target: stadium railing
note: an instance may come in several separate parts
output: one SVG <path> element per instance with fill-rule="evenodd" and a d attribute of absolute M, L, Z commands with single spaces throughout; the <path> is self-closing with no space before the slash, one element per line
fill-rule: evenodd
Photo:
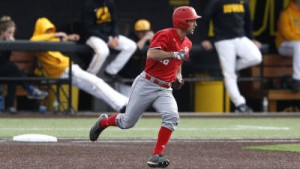
<path fill-rule="evenodd" d="M 91 48 L 86 45 L 82 44 L 78 44 L 73 42 L 34 42 L 26 40 L 17 40 L 15 41 L 0 41 L 0 51 L 24 51 L 28 52 L 51 51 L 58 51 L 69 54 L 69 58 L 71 62 L 73 54 L 84 54 L 93 52 Z M 15 78 L 8 78 L 0 77 L 0 84 L 15 83 L 26 82 L 30 82 L 39 84 L 44 85 L 55 85 L 68 84 L 68 90 L 69 94 L 68 101 L 68 108 L 66 113 L 72 113 L 72 76 L 71 71 L 72 69 L 70 61 L 69 69 L 70 69 L 69 74 L 69 78 L 65 79 L 44 77 L 37 77 Z M 192 77 L 190 78 L 184 78 L 185 81 L 193 83 L 194 82 L 209 81 L 218 81 L 223 80 L 223 77 Z M 263 73 L 263 69 L 261 64 L 261 72 L 259 76 L 253 77 L 239 77 L 238 80 L 241 81 L 258 81 L 263 85 L 263 79 L 262 77 Z M 199 53 L 203 50 L 200 45 L 194 45 L 192 49 L 193 53 Z M 268 53 L 269 46 L 264 44 L 261 49 L 261 53 Z M 132 82 L 134 79 L 121 78 L 120 81 L 123 82 Z"/>
<path fill-rule="evenodd" d="M 14 41 L 0 41 L 0 51 L 20 51 L 28 52 L 51 51 L 58 51 L 69 54 L 70 63 L 69 68 L 70 69 L 69 73 L 69 77 L 64 79 L 57 78 L 43 77 L 34 77 L 18 78 L 14 78 L 0 77 L 0 83 L 3 84 L 7 84 L 24 82 L 28 82 L 36 84 L 45 85 L 55 85 L 59 86 L 63 84 L 67 84 L 68 85 L 68 89 L 69 97 L 67 98 L 68 102 L 68 107 L 66 113 L 71 113 L 72 111 L 72 103 L 71 105 L 72 97 L 72 62 L 72 58 L 73 54 L 84 53 L 92 53 L 92 49 L 85 45 L 78 44 L 73 42 L 34 42 L 27 40 L 18 40 Z"/>

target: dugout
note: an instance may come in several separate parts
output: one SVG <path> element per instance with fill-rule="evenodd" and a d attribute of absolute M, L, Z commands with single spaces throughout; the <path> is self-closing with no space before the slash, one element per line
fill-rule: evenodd
<path fill-rule="evenodd" d="M 10 0 L 1 3 L 0 10 L 0 16 L 5 15 L 10 15 L 17 25 L 16 39 L 29 39 L 32 35 L 36 19 L 43 16 L 47 17 L 57 26 L 57 30 L 64 31 L 70 33 L 80 33 L 81 5 L 83 0 L 67 0 L 63 1 L 59 0 Z M 190 4 L 200 9 L 207 0 L 169 0 L 165 1 L 157 0 L 115 0 L 116 9 L 119 20 L 119 26 L 122 34 L 127 35 L 133 26 L 136 19 L 145 18 L 151 22 L 153 30 L 155 31 L 172 26 L 172 22 L 171 17 L 174 6 Z M 251 5 L 252 17 L 254 21 L 254 34 L 256 39 L 271 46 L 271 52 L 274 52 L 274 35 L 276 31 L 276 21 L 280 11 L 290 0 L 267 0 L 263 1 L 257 0 L 250 0 Z M 206 74 L 213 77 L 221 77 L 220 69 L 217 57 L 214 53 L 208 53 L 204 54 L 198 53 L 192 53 L 192 61 L 184 64 L 184 75 L 188 78 L 192 78 L 197 74 Z M 195 111 L 195 82 L 188 82 L 181 91 L 173 91 L 178 102 L 179 110 L 183 112 Z M 102 110 L 110 110 L 103 107 L 96 107 L 100 103 L 89 95 L 80 90 L 79 110 L 93 110 L 97 111 Z M 81 54 L 73 57 L 79 64 L 84 67 L 91 57 Z M 196 31 L 191 38 L 196 47 L 199 43 Z M 257 110 L 261 108 L 253 107 Z"/>

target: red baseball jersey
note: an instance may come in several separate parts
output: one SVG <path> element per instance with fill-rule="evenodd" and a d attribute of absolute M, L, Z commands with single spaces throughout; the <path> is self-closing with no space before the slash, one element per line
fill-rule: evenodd
<path fill-rule="evenodd" d="M 189 56 L 189 51 L 190 51 L 192 47 L 192 42 L 188 39 L 190 38 L 186 37 L 183 39 L 179 36 L 175 28 L 168 28 L 157 32 L 154 36 L 149 47 L 149 49 L 160 49 L 164 51 L 171 52 L 186 51 L 188 52 L 186 57 L 188 58 Z M 179 67 L 182 63 L 182 60 L 180 60 L 173 58 L 163 60 L 159 61 L 148 59 L 146 60 L 145 71 L 147 73 L 156 78 L 169 82 L 174 82 L 176 79 L 176 74 Z"/>

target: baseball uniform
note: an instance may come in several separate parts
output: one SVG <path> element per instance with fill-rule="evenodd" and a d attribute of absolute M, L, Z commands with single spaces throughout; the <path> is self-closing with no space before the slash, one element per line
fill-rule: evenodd
<path fill-rule="evenodd" d="M 221 64 L 223 76 L 224 76 L 225 86 L 232 101 L 238 109 L 240 105 L 241 106 L 246 106 L 246 100 L 241 94 L 238 87 L 237 82 L 237 76 L 236 71 L 255 65 L 259 64 L 262 60 L 262 56 L 258 48 L 251 40 L 253 39 L 252 32 L 252 24 L 250 18 L 249 4 L 243 0 L 209 0 L 207 4 L 203 13 L 203 27 L 201 35 L 202 35 L 201 40 L 207 39 L 208 31 L 208 27 L 210 19 L 212 19 L 214 28 L 214 42 L 218 55 Z M 250 110 L 249 108 L 244 110 Z M 242 111 L 242 110 L 236 109 Z"/>
<path fill-rule="evenodd" d="M 83 24 L 84 32 L 85 36 L 83 37 L 86 41 L 86 44 L 90 46 L 94 51 L 94 55 L 87 69 L 87 71 L 93 74 L 97 74 L 101 68 L 104 63 L 110 52 L 108 42 L 110 38 L 118 38 L 118 45 L 113 49 L 120 51 L 116 58 L 107 65 L 105 69 L 106 73 L 112 75 L 116 75 L 120 71 L 130 58 L 135 51 L 136 50 L 136 46 L 135 42 L 124 36 L 118 34 L 118 30 L 117 29 L 114 4 L 113 0 L 85 0 L 83 7 L 84 7 L 82 20 Z"/>

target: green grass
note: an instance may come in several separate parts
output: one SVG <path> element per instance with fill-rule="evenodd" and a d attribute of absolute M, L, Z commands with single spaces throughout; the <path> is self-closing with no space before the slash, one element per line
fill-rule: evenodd
<path fill-rule="evenodd" d="M 300 153 L 300 144 L 275 144 L 277 145 L 273 145 L 257 146 L 252 146 L 243 148 L 243 149 L 248 150 L 261 150 L 274 151 L 278 151 L 293 152 Z"/>
<path fill-rule="evenodd" d="M 300 138 L 300 124 L 298 118 L 233 118 L 229 119 L 215 118 L 183 118 L 180 122 L 179 126 L 172 136 L 175 139 L 214 139 L 265 139 L 288 138 L 293 138 L 295 139 Z M 0 138 L 11 138 L 16 135 L 25 134 L 46 134 L 58 137 L 59 138 L 82 138 L 87 139 L 90 127 L 94 124 L 96 118 L 0 118 Z M 120 139 L 124 139 L 129 138 L 134 139 L 138 138 L 151 139 L 155 139 L 160 126 L 161 120 L 160 118 L 142 118 L 133 129 L 122 130 L 115 127 L 111 127 L 104 131 L 102 137 L 105 139 L 113 138 Z"/>

